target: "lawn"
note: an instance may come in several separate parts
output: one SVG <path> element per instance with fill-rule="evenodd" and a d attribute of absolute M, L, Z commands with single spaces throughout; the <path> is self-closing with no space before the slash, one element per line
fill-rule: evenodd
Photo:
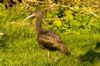
<path fill-rule="evenodd" d="M 68 46 L 71 50 L 71 55 L 69 56 L 67 56 L 63 54 L 59 57 L 59 61 L 55 62 L 54 61 L 57 56 L 58 58 L 58 52 L 50 52 L 50 57 L 48 60 L 47 55 L 47 50 L 41 49 L 37 41 L 37 36 L 34 25 L 35 21 L 35 19 L 30 19 L 24 22 L 23 22 L 24 20 L 29 14 L 28 10 L 25 9 L 23 5 L 20 5 L 16 8 L 13 7 L 9 9 L 5 9 L 4 6 L 5 5 L 0 4 L 0 66 L 100 66 L 100 19 L 92 14 L 80 14 L 79 12 L 81 11 L 78 11 L 79 9 L 74 10 L 78 12 L 78 13 L 74 12 L 74 11 L 69 9 L 65 9 L 64 12 L 65 16 L 64 19 L 60 18 L 57 18 L 57 16 L 61 15 L 61 13 L 59 9 L 58 10 L 56 9 L 53 11 L 51 11 L 46 14 L 44 19 L 45 23 L 42 25 L 44 29 L 48 29 L 53 31 L 59 34 L 59 35 L 64 42 L 66 46 Z M 48 20 L 50 19 L 51 21 Z M 34 11 L 34 8 L 33 9 Z"/>

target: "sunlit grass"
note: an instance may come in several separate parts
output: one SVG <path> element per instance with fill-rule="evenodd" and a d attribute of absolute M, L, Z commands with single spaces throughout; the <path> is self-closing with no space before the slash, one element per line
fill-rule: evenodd
<path fill-rule="evenodd" d="M 58 26 L 54 26 L 58 24 L 56 23 L 48 26 L 51 26 L 46 28 L 50 29 L 58 33 L 63 41 L 64 41 L 65 45 L 69 47 L 71 50 L 71 56 L 65 56 L 63 53 L 60 57 L 60 61 L 59 61 L 56 63 L 54 63 L 55 58 L 59 55 L 58 54 L 57 52 L 50 52 L 50 58 L 48 61 L 47 54 L 47 50 L 41 49 L 38 44 L 35 29 L 33 24 L 31 24 L 32 22 L 32 20 L 24 22 L 23 23 L 24 17 L 28 14 L 27 12 L 23 12 L 24 10 L 23 8 L 17 11 L 20 11 L 17 13 L 11 13 L 16 9 L 7 10 L 3 10 L 5 9 L 0 8 L 1 9 L 0 13 L 0 17 L 2 16 L 2 18 L 0 18 L 0 32 L 4 34 L 0 35 L 0 66 L 99 66 L 100 64 L 100 55 L 99 57 L 100 53 L 94 51 L 97 51 L 94 49 L 97 43 L 100 43 L 100 26 L 99 21 L 95 18 L 93 16 L 94 21 L 92 25 L 94 26 L 83 24 L 84 28 L 79 28 L 80 25 L 82 25 L 78 23 L 78 27 L 77 24 L 72 24 L 70 20 L 68 21 L 62 21 Z M 78 21 L 81 23 L 81 22 L 85 23 L 85 18 L 86 16 L 89 17 L 88 15 L 84 16 L 84 20 L 82 16 L 77 16 L 73 17 L 74 18 Z M 79 17 L 80 17 L 81 20 L 79 21 L 78 18 Z M 88 20 L 90 20 L 90 18 L 86 18 Z M 72 21 L 74 20 L 72 19 L 71 19 Z M 70 25 L 68 23 L 69 21 Z M 89 58 L 90 60 L 87 59 Z M 86 59 L 88 60 L 83 60 Z M 72 14 L 71 12 L 70 14 Z M 92 59 L 92 63 L 91 61 Z M 10 14 L 12 15 L 9 15 Z M 69 16 L 70 18 L 70 15 Z M 71 27 L 68 27 L 69 26 Z"/>

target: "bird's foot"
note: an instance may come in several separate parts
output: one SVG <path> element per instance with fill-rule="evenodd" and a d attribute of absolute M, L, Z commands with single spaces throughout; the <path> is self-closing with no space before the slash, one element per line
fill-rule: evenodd
<path fill-rule="evenodd" d="M 54 63 L 56 63 L 60 61 L 60 58 L 61 54 L 59 52 L 58 55 L 54 61 Z"/>
<path fill-rule="evenodd" d="M 57 57 L 54 61 L 54 63 L 57 63 L 59 59 L 59 57 Z"/>
<path fill-rule="evenodd" d="M 50 54 L 48 50 L 47 55 L 48 61 L 50 57 Z"/>

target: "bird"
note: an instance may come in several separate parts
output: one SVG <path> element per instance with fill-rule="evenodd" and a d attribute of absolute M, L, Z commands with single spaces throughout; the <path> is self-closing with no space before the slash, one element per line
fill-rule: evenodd
<path fill-rule="evenodd" d="M 33 16 L 36 17 L 35 27 L 37 35 L 37 39 L 40 47 L 44 49 L 47 49 L 49 51 L 57 51 L 64 54 L 69 56 L 71 53 L 69 49 L 68 50 L 68 46 L 67 48 L 64 43 L 61 39 L 58 34 L 50 30 L 44 29 L 43 29 L 41 25 L 43 21 L 43 11 L 39 10 L 36 10 L 34 13 L 27 17 L 24 21 L 25 21 L 31 17 Z M 49 55 L 48 54 L 48 56 L 49 56 Z"/>

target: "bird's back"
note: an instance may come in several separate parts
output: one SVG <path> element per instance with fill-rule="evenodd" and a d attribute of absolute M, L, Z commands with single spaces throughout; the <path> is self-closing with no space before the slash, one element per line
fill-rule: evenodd
<path fill-rule="evenodd" d="M 60 37 L 55 33 L 49 30 L 41 30 L 39 34 L 38 35 L 38 39 L 40 46 L 51 51 L 56 51 L 54 50 L 60 51 L 64 53 L 69 52 L 67 48 L 65 46 Z"/>

